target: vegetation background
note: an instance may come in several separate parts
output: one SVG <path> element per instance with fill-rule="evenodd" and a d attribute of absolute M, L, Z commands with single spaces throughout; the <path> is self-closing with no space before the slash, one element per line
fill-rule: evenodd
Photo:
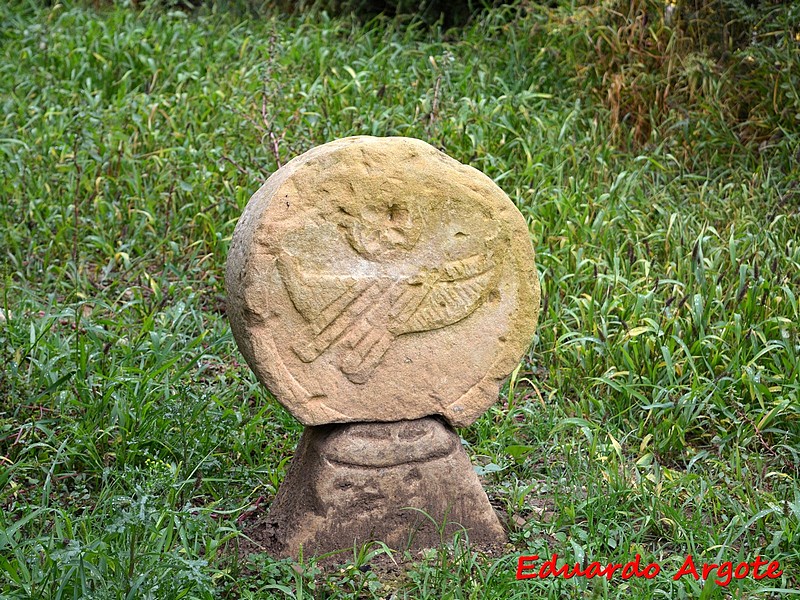
<path fill-rule="evenodd" d="M 775 598 L 797 593 L 800 586 L 800 357 L 800 4 L 730 0 L 608 0 L 596 3 L 526 2 L 443 16 L 434 2 L 412 9 L 388 3 L 389 16 L 345 5 L 285 6 L 233 0 L 192 7 L 182 2 L 48 3 L 15 0 L 0 6 L 0 279 L 0 596 L 6 598 Z M 460 434 L 511 534 L 504 555 L 484 555 L 463 542 L 404 558 L 407 569 L 377 574 L 380 544 L 353 549 L 342 568 L 325 572 L 307 558 L 301 567 L 262 556 L 249 563 L 226 549 L 257 506 L 268 508 L 302 429 L 256 382 L 236 351 L 224 314 L 223 268 L 232 229 L 248 198 L 279 165 L 314 145 L 353 134 L 418 136 L 485 172 L 507 191 L 529 222 L 544 293 L 538 336 L 494 408 Z M 514 580 L 518 555 L 555 553 L 568 562 L 625 562 L 638 554 L 664 569 L 654 580 Z M 775 580 L 671 580 L 688 553 L 700 562 L 779 560 L 784 572 Z"/>

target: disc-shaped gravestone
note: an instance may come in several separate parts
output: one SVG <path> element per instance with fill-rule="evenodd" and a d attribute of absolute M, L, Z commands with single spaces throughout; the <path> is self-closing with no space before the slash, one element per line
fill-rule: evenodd
<path fill-rule="evenodd" d="M 517 365 L 534 334 L 539 308 L 539 283 L 525 219 L 499 187 L 478 170 L 462 164 L 422 141 L 408 138 L 351 137 L 316 147 L 281 167 L 250 199 L 235 229 L 227 264 L 227 310 L 236 342 L 257 377 L 293 415 L 306 425 L 407 420 L 440 414 L 455 427 L 469 425 L 497 399 L 500 384 Z"/>

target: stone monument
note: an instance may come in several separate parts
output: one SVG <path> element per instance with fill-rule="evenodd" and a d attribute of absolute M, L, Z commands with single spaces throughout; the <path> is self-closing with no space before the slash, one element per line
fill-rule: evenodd
<path fill-rule="evenodd" d="M 521 359 L 535 331 L 539 307 L 539 283 L 526 222 L 509 198 L 487 177 L 416 138 L 350 137 L 316 147 L 282 166 L 250 199 L 235 229 L 227 262 L 227 312 L 237 345 L 259 380 L 306 428 L 286 477 L 263 524 L 260 537 L 270 554 L 281 556 L 320 554 L 377 539 L 396 549 L 434 547 L 463 527 L 472 541 L 490 543 L 505 540 L 504 533 L 453 427 L 471 425 L 497 398 L 500 385 Z"/>

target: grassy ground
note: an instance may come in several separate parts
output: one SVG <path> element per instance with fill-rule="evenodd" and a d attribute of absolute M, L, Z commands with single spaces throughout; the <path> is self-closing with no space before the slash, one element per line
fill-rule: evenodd
<path fill-rule="evenodd" d="M 215 15 L 189 18 L 179 12 L 0 6 L 0 278 L 0 596 L 4 598 L 561 598 L 773 598 L 800 588 L 800 239 L 798 130 L 787 129 L 760 145 L 748 145 L 713 111 L 664 114 L 645 142 L 621 143 L 619 124 L 579 86 L 579 66 L 571 49 L 583 34 L 560 11 L 494 12 L 462 31 L 442 35 L 379 20 L 365 26 L 324 18 L 236 22 Z M 544 293 L 538 337 L 498 404 L 462 434 L 493 502 L 506 514 L 511 543 L 504 556 L 480 556 L 464 546 L 430 551 L 402 577 L 380 578 L 365 566 L 379 547 L 355 549 L 350 566 L 331 573 L 262 558 L 250 569 L 223 551 L 258 498 L 272 499 L 302 428 L 256 384 L 235 348 L 224 314 L 223 267 L 233 226 L 248 198 L 278 165 L 314 145 L 354 133 L 421 137 L 485 172 L 506 190 L 529 221 Z M 664 571 L 653 579 L 514 580 L 518 555 L 555 553 L 570 562 L 624 562 L 638 554 Z M 728 587 L 672 576 L 689 553 L 701 561 L 779 560 L 784 574 L 773 580 L 734 579 Z"/>

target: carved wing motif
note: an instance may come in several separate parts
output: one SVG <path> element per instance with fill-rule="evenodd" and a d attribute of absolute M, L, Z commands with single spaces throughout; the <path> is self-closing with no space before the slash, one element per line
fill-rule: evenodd
<path fill-rule="evenodd" d="M 426 331 L 447 326 L 466 318 L 480 306 L 490 291 L 496 286 L 499 270 L 492 255 L 474 255 L 466 259 L 447 263 L 441 268 L 428 275 L 425 295 L 417 305 L 414 312 L 406 319 L 398 319 L 392 330 L 397 334 Z"/>
<path fill-rule="evenodd" d="M 407 333 L 427 331 L 447 326 L 466 318 L 479 307 L 496 285 L 499 273 L 496 257 L 492 253 L 484 255 L 476 254 L 465 259 L 449 262 L 436 269 L 422 269 L 412 277 L 394 278 L 387 276 L 361 277 L 304 271 L 291 256 L 284 255 L 278 260 L 279 271 L 295 307 L 308 323 L 307 340 L 297 344 L 292 348 L 301 360 L 311 363 L 332 346 L 338 348 L 337 360 L 339 368 L 353 384 L 367 381 L 397 337 Z"/>

